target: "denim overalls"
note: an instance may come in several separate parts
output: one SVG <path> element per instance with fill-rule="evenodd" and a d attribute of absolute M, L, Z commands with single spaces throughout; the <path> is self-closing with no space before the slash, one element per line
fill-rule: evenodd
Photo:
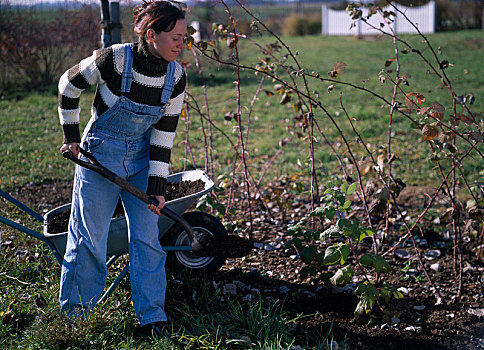
<path fill-rule="evenodd" d="M 62 267 L 60 295 L 61 312 L 70 315 L 81 315 L 83 308 L 91 309 L 99 299 L 104 289 L 107 275 L 106 258 L 108 233 L 111 219 L 119 198 L 122 200 L 127 219 L 129 243 L 129 262 L 132 298 L 135 310 L 141 326 L 154 322 L 168 320 L 164 311 L 166 280 L 164 267 L 166 256 L 158 240 L 157 216 L 148 209 L 146 204 L 95 172 L 76 165 L 76 169 L 66 251 Z M 132 44 L 118 46 L 113 50 L 124 50 L 124 61 L 122 77 L 121 95 L 115 104 L 95 120 L 91 119 L 86 127 L 81 143 L 83 148 L 94 154 L 101 164 L 145 192 L 148 184 L 150 137 L 152 126 L 162 118 L 165 111 L 164 107 L 170 98 L 174 87 L 175 62 L 169 62 L 161 99 L 163 107 L 138 104 L 125 97 L 130 89 L 133 77 L 132 70 Z"/>

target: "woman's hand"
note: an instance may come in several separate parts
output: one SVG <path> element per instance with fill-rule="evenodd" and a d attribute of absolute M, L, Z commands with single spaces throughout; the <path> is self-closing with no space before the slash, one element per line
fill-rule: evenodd
<path fill-rule="evenodd" d="M 165 203 L 165 197 L 160 195 L 156 195 L 158 196 L 153 196 L 158 202 L 158 206 L 156 206 L 153 204 L 148 204 L 148 209 L 150 210 L 154 213 L 160 216 L 161 214 L 161 210 L 163 207 Z"/>
<path fill-rule="evenodd" d="M 73 156 L 77 158 L 79 153 L 79 146 L 77 142 L 75 142 L 71 143 L 63 144 L 60 149 L 61 153 L 65 153 L 65 152 L 70 150 L 73 155 Z"/>

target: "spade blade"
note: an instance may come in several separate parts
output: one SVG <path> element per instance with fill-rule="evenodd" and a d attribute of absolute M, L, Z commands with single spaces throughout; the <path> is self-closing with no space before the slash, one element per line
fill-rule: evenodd
<path fill-rule="evenodd" d="M 192 244 L 192 253 L 198 256 L 215 257 L 238 258 L 248 255 L 252 249 L 253 245 L 251 241 L 241 237 L 232 235 L 224 236 L 213 236 L 209 234 L 205 234 L 198 238 L 198 241 Z"/>

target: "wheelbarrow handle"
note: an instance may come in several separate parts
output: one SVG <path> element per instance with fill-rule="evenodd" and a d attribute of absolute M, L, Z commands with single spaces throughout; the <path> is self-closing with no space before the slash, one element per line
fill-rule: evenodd
<path fill-rule="evenodd" d="M 105 167 L 90 153 L 80 147 L 80 153 L 88 158 L 89 162 L 84 161 L 74 156 L 70 150 L 63 152 L 64 157 L 83 167 L 87 168 L 96 172 L 122 188 L 147 204 L 152 204 L 156 206 L 158 205 L 158 201 L 127 181 Z M 185 230 L 189 236 L 192 246 L 198 244 L 198 241 L 192 228 L 188 222 L 181 216 L 169 208 L 165 206 L 161 209 L 161 213 L 165 215 L 170 219 L 180 224 Z"/>

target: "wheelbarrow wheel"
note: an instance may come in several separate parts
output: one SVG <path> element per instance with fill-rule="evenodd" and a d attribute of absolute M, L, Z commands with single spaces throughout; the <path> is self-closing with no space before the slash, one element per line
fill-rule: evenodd
<path fill-rule="evenodd" d="M 197 256 L 187 251 L 176 251 L 172 252 L 167 252 L 167 257 L 166 264 L 167 268 L 176 273 L 184 270 L 188 270 L 193 274 L 208 274 L 218 271 L 225 262 L 225 257 L 203 257 Z M 215 236 L 227 236 L 228 234 L 225 228 L 220 221 L 211 215 L 203 212 L 188 212 L 181 215 L 188 222 L 193 229 L 197 237 L 203 234 L 209 234 Z M 179 225 L 175 223 L 163 236 L 160 241 L 162 246 L 183 246 L 190 245 L 190 240 L 186 231 Z"/>

